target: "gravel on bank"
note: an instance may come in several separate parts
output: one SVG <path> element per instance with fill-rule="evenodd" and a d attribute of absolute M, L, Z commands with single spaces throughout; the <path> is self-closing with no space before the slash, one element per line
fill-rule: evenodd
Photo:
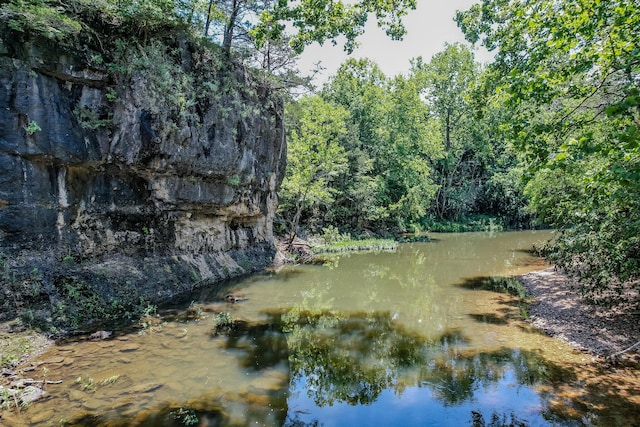
<path fill-rule="evenodd" d="M 577 292 L 571 279 L 553 268 L 533 272 L 520 276 L 520 280 L 530 296 L 535 299 L 528 309 L 530 317 L 529 322 L 546 333 L 564 341 L 573 347 L 597 356 L 606 357 L 624 350 L 640 341 L 640 316 L 636 313 L 626 313 L 620 310 L 601 307 L 586 304 Z"/>

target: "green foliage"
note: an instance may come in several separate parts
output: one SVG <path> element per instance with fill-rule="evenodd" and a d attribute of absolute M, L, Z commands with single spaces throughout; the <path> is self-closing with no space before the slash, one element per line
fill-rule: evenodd
<path fill-rule="evenodd" d="M 339 141 L 347 155 L 347 170 L 333 181 L 334 202 L 319 209 L 306 220 L 306 225 L 314 232 L 330 223 L 346 230 L 403 231 L 418 231 L 426 226 L 462 230 L 493 229 L 528 226 L 530 222 L 521 177 L 522 171 L 515 152 L 495 123 L 507 114 L 498 97 L 491 92 L 495 89 L 495 76 L 480 69 L 469 49 L 459 44 L 448 45 L 427 64 L 419 58 L 414 61 L 410 75 L 388 78 L 369 60 L 347 60 L 324 88 L 321 95 L 324 99 L 342 106 L 349 112 L 347 123 L 348 134 Z M 473 216 L 484 214 L 496 219 L 469 225 Z M 440 226 L 446 223 L 459 224 L 454 226 Z"/>
<path fill-rule="evenodd" d="M 111 87 L 107 87 L 106 90 L 105 97 L 106 97 L 108 101 L 113 102 L 117 100 L 117 96 L 115 88 Z"/>
<path fill-rule="evenodd" d="M 323 89 L 321 96 L 324 100 L 344 107 L 349 113 L 346 119 L 347 132 L 339 141 L 346 155 L 346 169 L 335 177 L 327 187 L 334 199 L 329 203 L 316 205 L 302 221 L 313 233 L 330 224 L 353 231 L 368 229 L 384 234 L 389 231 L 419 231 L 426 228 L 451 231 L 486 230 L 528 226 L 530 219 L 521 178 L 524 170 L 520 165 L 515 151 L 495 123 L 509 114 L 500 97 L 495 95 L 496 77 L 490 72 L 484 72 L 474 60 L 472 52 L 461 44 L 448 45 L 427 64 L 419 58 L 414 61 L 410 75 L 387 78 L 374 63 L 368 60 L 347 60 Z M 299 117 L 305 105 L 297 105 L 294 110 Z M 295 120 L 289 119 L 289 124 L 296 127 Z M 289 118 L 293 117 L 291 105 Z"/>
<path fill-rule="evenodd" d="M 127 285 L 120 285 L 109 295 L 100 295 L 93 286 L 76 278 L 63 278 L 57 285 L 58 292 L 52 317 L 45 326 L 68 327 L 74 328 L 94 322 L 118 322 L 136 319 L 145 314 L 154 307 Z"/>
<path fill-rule="evenodd" d="M 198 416 L 195 410 L 187 407 L 181 407 L 171 411 L 170 414 L 184 426 L 196 426 L 200 424 Z"/>
<path fill-rule="evenodd" d="M 4 335 L 0 336 L 0 369 L 5 368 L 10 368 L 16 365 L 21 361 L 25 354 L 31 353 L 34 349 L 34 344 L 31 337 L 13 334 L 15 335 Z"/>
<path fill-rule="evenodd" d="M 351 60 L 345 62 L 322 92 L 323 97 L 346 108 L 350 112 L 348 123 L 349 135 L 343 141 L 348 161 L 348 170 L 335 182 L 339 195 L 327 213 L 327 221 L 338 224 L 342 227 L 360 229 L 378 225 L 388 217 L 388 210 L 381 198 L 384 186 L 384 178 L 380 171 L 382 167 L 375 164 L 382 149 L 382 142 L 378 137 L 378 133 L 385 117 L 384 107 L 387 96 L 386 84 L 387 79 L 375 64 L 368 60 Z"/>
<path fill-rule="evenodd" d="M 215 314 L 213 318 L 213 334 L 215 335 L 229 333 L 233 329 L 235 322 L 230 313 L 228 312 L 221 312 Z"/>
<path fill-rule="evenodd" d="M 529 181 L 526 190 L 532 201 L 531 206 L 543 221 L 564 230 L 559 238 L 547 248 L 549 256 L 562 268 L 581 279 L 582 289 L 590 299 L 607 302 L 620 299 L 638 303 L 637 293 L 640 273 L 638 194 L 640 187 L 640 66 L 640 5 L 632 0 L 611 2 L 582 0 L 559 2 L 549 1 L 486 0 L 457 16 L 458 23 L 470 41 L 480 41 L 489 48 L 497 50 L 495 63 L 491 67 L 495 75 L 503 79 L 496 89 L 503 94 L 509 114 L 501 125 L 518 149 L 525 154 L 530 166 Z"/>
<path fill-rule="evenodd" d="M 340 140 L 347 135 L 346 120 L 349 113 L 342 108 L 327 102 L 317 95 L 300 99 L 299 105 L 289 105 L 288 113 L 295 120 L 289 128 L 288 165 L 286 177 L 281 189 L 281 199 L 282 213 L 289 220 L 291 239 L 295 236 L 300 219 L 304 211 L 316 206 L 326 205 L 333 202 L 336 189 L 330 186 L 334 179 L 347 169 L 347 160 L 344 148 L 340 144 Z"/>
<path fill-rule="evenodd" d="M 189 74 L 185 73 L 180 64 L 176 59 L 180 52 L 172 50 L 169 46 L 157 40 L 151 42 L 146 46 L 138 46 L 121 43 L 116 53 L 117 62 L 127 63 L 126 74 L 120 78 L 130 79 L 140 75 L 144 76 L 148 85 L 147 89 L 148 101 L 151 113 L 161 115 L 169 115 L 178 119 L 187 119 L 191 113 L 191 109 L 196 103 L 193 77 Z"/>
<path fill-rule="evenodd" d="M 351 240 L 351 235 L 347 233 L 343 234 L 339 232 L 338 228 L 332 225 L 328 225 L 330 226 L 323 228 L 323 234 L 322 236 L 324 240 L 325 244 L 330 245 L 340 242 Z"/>
<path fill-rule="evenodd" d="M 402 229 L 410 222 L 423 216 L 437 188 L 433 185 L 429 160 L 440 156 L 438 147 L 431 143 L 427 136 L 431 130 L 425 120 L 428 111 L 419 94 L 419 81 L 413 76 L 390 79 L 385 77 L 373 62 L 365 60 L 348 60 L 339 70 L 337 74 L 324 89 L 323 96 L 342 105 L 350 112 L 351 134 L 344 142 L 348 158 L 349 172 L 337 184 L 342 197 L 337 197 L 335 205 L 331 212 L 332 220 L 356 229 L 369 227 L 380 228 L 390 226 Z"/>
<path fill-rule="evenodd" d="M 97 390 L 97 386 L 94 379 L 93 378 L 89 376 L 85 377 L 83 376 L 79 376 L 81 377 L 76 378 L 75 383 L 79 385 L 82 391 L 93 393 Z"/>
<path fill-rule="evenodd" d="M 33 135 L 34 133 L 42 131 L 41 127 L 39 126 L 37 122 L 36 122 L 32 120 L 28 123 L 28 125 L 24 127 L 25 130 L 28 135 Z"/>
<path fill-rule="evenodd" d="M 7 26 L 13 30 L 23 33 L 28 33 L 37 34 L 59 42 L 64 42 L 69 38 L 78 34 L 82 29 L 82 24 L 78 21 L 65 14 L 64 8 L 60 7 L 59 2 L 52 0 L 11 0 L 0 7 L 0 17 L 7 22 Z"/>
<path fill-rule="evenodd" d="M 389 94 L 384 106 L 384 118 L 377 133 L 381 143 L 374 167 L 374 172 L 384 177 L 384 185 L 381 197 L 389 212 L 389 216 L 396 219 L 396 226 L 404 230 L 409 222 L 413 222 L 424 216 L 437 190 L 437 185 L 433 182 L 431 162 L 441 156 L 441 148 L 428 137 L 432 130 L 425 118 L 428 113 L 428 107 L 423 102 L 420 96 L 421 80 L 413 73 L 410 77 L 397 76 L 389 81 Z"/>
<path fill-rule="evenodd" d="M 87 107 L 76 107 L 73 112 L 78 121 L 83 129 L 96 130 L 100 128 L 107 127 L 113 122 L 110 118 L 100 118 L 99 113 Z"/>
<path fill-rule="evenodd" d="M 287 23 L 294 27 L 294 32 L 291 38 L 291 43 L 295 51 L 299 53 L 308 45 L 317 42 L 321 44 L 328 40 L 336 44 L 339 37 L 345 37 L 345 50 L 350 53 L 357 46 L 356 39 L 363 33 L 367 19 L 370 14 L 375 16 L 378 24 L 393 39 L 401 39 L 406 32 L 401 20 L 407 11 L 416 7 L 416 0 L 403 0 L 391 2 L 379 0 L 369 1 L 344 2 L 340 0 L 328 0 L 322 1 L 304 0 L 297 2 L 285 1 L 276 2 L 274 8 L 263 11 L 260 24 L 252 31 L 259 45 L 269 39 L 276 38 L 284 32 Z"/>
<path fill-rule="evenodd" d="M 479 215 L 478 214 L 465 217 L 461 217 L 458 221 L 454 221 L 427 219 L 421 221 L 420 225 L 424 230 L 434 232 L 457 232 L 494 232 L 503 231 L 505 227 L 499 219 L 488 215 Z"/>
<path fill-rule="evenodd" d="M 425 64 L 420 59 L 414 62 L 414 72 L 422 85 L 421 89 L 427 100 L 432 131 L 429 137 L 443 150 L 443 156 L 434 162 L 434 180 L 438 187 L 434 202 L 429 212 L 439 220 L 450 220 L 459 221 L 461 217 L 475 210 L 482 196 L 484 184 L 494 171 L 493 165 L 498 157 L 494 153 L 494 146 L 501 143 L 488 135 L 486 122 L 478 117 L 480 108 L 485 116 L 494 105 L 488 103 L 478 108 L 474 103 L 475 89 L 481 82 L 479 65 L 475 62 L 473 54 L 468 48 L 460 44 L 446 45 L 444 50 L 434 55 L 430 62 Z"/>
<path fill-rule="evenodd" d="M 485 212 L 498 218 L 500 223 L 506 228 L 512 229 L 531 228 L 534 222 L 528 207 L 529 199 L 524 189 L 523 175 L 524 175 L 523 167 L 517 164 L 512 166 L 506 165 L 502 165 L 498 162 L 493 164 L 492 173 L 485 182 L 478 203 L 477 210 L 481 212 Z M 502 158 L 509 157 L 514 160 L 513 154 L 503 152 Z"/>
<path fill-rule="evenodd" d="M 55 0 L 10 0 L 0 5 L 0 21 L 6 22 L 7 27 L 16 33 L 43 36 L 69 47 L 75 46 L 78 42 L 89 45 L 102 54 L 90 54 L 89 61 L 97 67 L 105 63 L 109 69 L 114 65 L 103 55 L 113 50 L 113 41 L 120 38 L 137 40 L 143 46 L 149 39 L 174 34 L 204 35 L 205 44 L 218 43 L 227 57 L 231 55 L 267 72 L 269 78 L 287 87 L 306 83 L 299 76 L 292 59 L 311 43 L 318 42 L 344 40 L 346 51 L 352 51 L 357 45 L 356 39 L 362 34 L 369 16 L 374 16 L 378 24 L 392 39 L 401 39 L 406 32 L 401 20 L 408 10 L 416 8 L 416 0 L 344 2 L 340 0 L 316 1 L 304 0 L 299 2 L 281 1 L 227 0 L 216 1 L 210 0 L 70 0 L 63 2 Z"/>
<path fill-rule="evenodd" d="M 389 239 L 365 239 L 363 240 L 344 240 L 319 246 L 312 247 L 312 251 L 314 254 L 329 253 L 352 252 L 373 251 L 394 251 L 397 247 L 397 242 Z"/>

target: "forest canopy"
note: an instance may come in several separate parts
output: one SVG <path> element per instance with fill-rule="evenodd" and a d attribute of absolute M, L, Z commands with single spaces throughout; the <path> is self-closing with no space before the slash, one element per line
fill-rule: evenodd
<path fill-rule="evenodd" d="M 637 295 L 640 279 L 640 155 L 640 5 L 634 0 L 607 1 L 593 0 L 554 1 L 484 0 L 467 11 L 458 13 L 457 22 L 470 42 L 480 43 L 497 53 L 488 71 L 496 78 L 496 93 L 501 93 L 510 112 L 508 119 L 499 123 L 516 150 L 521 154 L 529 172 L 526 190 L 532 208 L 543 221 L 561 230 L 561 235 L 548 249 L 548 255 L 557 265 L 580 278 L 586 293 L 595 300 L 610 301 L 621 295 Z"/>

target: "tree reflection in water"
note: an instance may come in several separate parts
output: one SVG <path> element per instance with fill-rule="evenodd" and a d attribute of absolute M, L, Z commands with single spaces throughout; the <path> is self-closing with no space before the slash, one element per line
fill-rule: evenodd
<path fill-rule="evenodd" d="M 479 352 L 472 349 L 467 338 L 458 330 L 450 330 L 436 337 L 426 337 L 404 326 L 389 313 L 373 312 L 346 313 L 329 310 L 308 310 L 299 308 L 268 312 L 260 322 L 236 321 L 226 334 L 211 337 L 223 342 L 226 350 L 234 353 L 241 367 L 253 378 L 267 378 L 275 372 L 287 372 L 279 382 L 269 381 L 270 386 L 256 391 L 248 390 L 232 395 L 221 395 L 215 391 L 184 401 L 165 402 L 137 412 L 134 419 L 121 413 L 87 414 L 70 421 L 67 425 L 121 426 L 236 425 L 310 426 L 325 425 L 422 425 L 427 424 L 485 426 L 570 425 L 603 425 L 601 416 L 607 416 L 579 406 L 580 400 L 564 399 L 560 408 L 557 404 L 558 387 L 578 381 L 573 370 L 548 363 L 539 353 L 506 348 L 489 352 Z M 229 405 L 242 409 L 242 419 L 229 417 Z"/>
<path fill-rule="evenodd" d="M 329 311 L 292 310 L 269 313 L 265 323 L 254 325 L 240 324 L 227 339 L 228 348 L 243 351 L 242 364 L 260 371 L 287 362 L 290 371 L 289 400 L 296 399 L 301 392 L 318 408 L 337 405 L 362 406 L 375 404 L 386 391 L 400 397 L 409 388 L 428 389 L 431 397 L 442 407 L 467 406 L 479 395 L 490 393 L 498 382 L 511 382 L 512 388 L 531 387 L 541 383 L 573 380 L 569 372 L 545 361 L 537 353 L 510 349 L 479 353 L 466 349 L 467 340 L 458 330 L 451 330 L 436 338 L 428 338 L 409 330 L 393 320 L 389 313 L 355 313 L 347 314 Z M 519 414 L 498 412 L 490 404 L 476 403 L 473 409 L 466 410 L 467 425 L 521 425 Z M 555 418 L 552 414 L 544 414 L 543 403 L 551 397 L 542 395 L 529 405 L 537 407 L 533 420 L 544 422 L 542 417 Z M 286 426 L 312 425 L 319 420 L 302 420 L 298 413 L 289 412 Z M 523 397 L 514 392 L 504 399 L 516 401 Z"/>

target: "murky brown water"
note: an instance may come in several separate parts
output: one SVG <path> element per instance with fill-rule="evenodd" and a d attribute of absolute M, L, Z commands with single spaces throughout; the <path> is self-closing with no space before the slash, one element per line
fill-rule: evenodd
<path fill-rule="evenodd" d="M 219 289 L 201 291 L 189 306 L 161 311 L 161 316 L 134 330 L 117 332 L 112 339 L 97 342 L 84 339 L 57 345 L 37 360 L 28 376 L 63 382 L 48 385 L 49 398 L 19 412 L 4 413 L 0 421 L 9 425 L 89 425 L 112 426 L 235 425 L 299 426 L 312 425 L 495 425 L 634 425 L 640 417 L 640 402 L 636 371 L 622 367 L 617 372 L 599 371 L 591 362 L 591 358 L 529 328 L 520 319 L 522 310 L 517 298 L 491 289 L 509 287 L 513 282 L 506 278 L 545 267 L 527 252 L 533 244 L 549 238 L 549 232 L 514 232 L 510 233 L 434 235 L 434 242 L 401 245 L 395 253 L 355 254 L 339 257 L 328 266 L 298 266 L 252 276 Z M 220 320 L 227 312 L 234 324 L 214 329 L 214 319 Z M 247 300 L 234 304 L 224 301 L 228 292 Z"/>

